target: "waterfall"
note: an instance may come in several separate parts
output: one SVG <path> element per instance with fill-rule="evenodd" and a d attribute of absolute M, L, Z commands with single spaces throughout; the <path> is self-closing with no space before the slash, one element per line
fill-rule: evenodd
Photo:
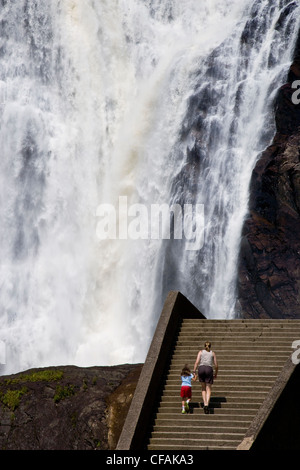
<path fill-rule="evenodd" d="M 259 154 L 275 135 L 272 108 L 277 89 L 285 80 L 299 26 L 299 8 L 297 2 L 278 0 L 209 0 L 115 0 L 40 0 L 0 0 L 0 147 L 1 151 L 0 236 L 0 351 L 6 350 L 0 373 L 11 373 L 31 367 L 66 364 L 105 365 L 144 361 L 167 291 L 180 290 L 209 318 L 232 318 L 238 314 L 235 303 L 236 265 L 242 224 L 247 210 L 248 188 L 252 169 Z M 190 241 L 186 235 L 195 233 L 195 219 L 183 216 L 186 232 L 182 238 L 157 236 L 152 218 L 145 233 L 145 220 L 132 217 L 135 210 L 147 214 L 160 205 L 203 208 L 202 243 L 198 250 L 188 248 Z M 99 237 L 102 210 L 115 207 L 118 228 L 131 224 L 134 235 Z"/>
<path fill-rule="evenodd" d="M 271 141 L 275 132 L 273 107 L 278 88 L 285 83 L 299 29 L 299 7 L 297 2 L 267 1 L 249 2 L 243 16 L 230 35 L 209 53 L 200 57 L 195 79 L 179 141 L 173 151 L 181 165 L 177 165 L 172 183 L 171 197 L 180 200 L 189 198 L 203 204 L 205 208 L 205 247 L 195 255 L 169 247 L 173 254 L 166 256 L 166 266 L 174 263 L 173 269 L 161 271 L 162 284 L 165 293 L 173 286 L 179 285 L 189 298 L 209 318 L 233 318 L 239 315 L 239 307 L 236 303 L 237 267 L 241 232 L 247 209 L 249 186 L 252 170 L 260 153 Z"/>

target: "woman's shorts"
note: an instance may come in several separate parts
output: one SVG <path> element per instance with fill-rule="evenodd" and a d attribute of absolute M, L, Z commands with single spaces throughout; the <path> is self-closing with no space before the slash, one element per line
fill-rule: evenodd
<path fill-rule="evenodd" d="M 180 393 L 181 398 L 191 398 L 192 395 L 191 390 L 192 387 L 188 386 L 182 386 L 181 389 L 181 395 Z"/>
<path fill-rule="evenodd" d="M 199 381 L 202 382 L 209 384 L 213 384 L 213 368 L 209 366 L 207 366 L 201 365 L 200 367 L 199 365 L 198 373 Z"/>

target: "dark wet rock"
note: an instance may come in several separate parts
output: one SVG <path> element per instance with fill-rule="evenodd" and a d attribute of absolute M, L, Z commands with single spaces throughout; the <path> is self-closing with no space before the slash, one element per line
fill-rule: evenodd
<path fill-rule="evenodd" d="M 243 316 L 257 318 L 269 317 L 274 318 L 300 318 L 300 162 L 300 104 L 293 104 L 292 95 L 296 90 L 292 86 L 294 80 L 300 80 L 300 34 L 295 53 L 295 57 L 288 75 L 288 82 L 280 88 L 275 105 L 275 116 L 277 132 L 272 143 L 260 156 L 254 169 L 250 187 L 249 215 L 244 225 L 241 247 L 239 270 L 239 302 Z"/>
<path fill-rule="evenodd" d="M 109 450 L 114 449 L 126 416 L 141 369 L 141 365 L 124 364 L 119 366 L 82 368 L 73 366 L 52 367 L 32 370 L 0 378 L 0 449 L 5 450 Z"/>

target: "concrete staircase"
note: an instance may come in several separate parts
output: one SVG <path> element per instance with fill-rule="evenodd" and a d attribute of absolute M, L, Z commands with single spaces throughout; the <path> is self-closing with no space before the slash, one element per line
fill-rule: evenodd
<path fill-rule="evenodd" d="M 296 339 L 300 339 L 300 320 L 225 320 L 187 319 L 183 318 L 175 347 L 172 356 L 159 405 L 155 413 L 154 424 L 148 444 L 148 450 L 229 450 L 236 449 L 271 389 L 276 379 L 293 351 L 292 342 Z M 192 371 L 198 351 L 202 349 L 205 341 L 210 341 L 219 363 L 219 372 L 212 389 L 212 395 L 210 405 L 210 414 L 204 414 L 202 406 L 201 386 L 198 381 L 193 382 L 191 406 L 189 414 L 181 414 L 180 381 L 180 372 L 185 363 L 188 363 Z"/>

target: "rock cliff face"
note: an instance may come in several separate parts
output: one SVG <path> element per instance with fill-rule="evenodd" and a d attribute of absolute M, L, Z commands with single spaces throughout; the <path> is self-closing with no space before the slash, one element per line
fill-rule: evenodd
<path fill-rule="evenodd" d="M 82 368 L 73 366 L 53 367 L 42 369 L 36 369 L 0 378 L 0 449 L 5 450 L 110 450 L 115 448 L 126 416 L 141 369 L 141 365 L 126 365 L 110 367 L 98 367 Z"/>
<path fill-rule="evenodd" d="M 295 80 L 300 80 L 300 34 L 296 47 L 294 60 L 290 68 L 288 76 L 288 82 L 279 90 L 275 106 L 276 134 L 272 143 L 262 154 L 258 160 L 253 172 L 250 188 L 249 216 L 244 225 L 241 247 L 239 271 L 239 301 L 243 317 L 262 318 L 266 317 L 277 318 L 300 318 L 300 158 L 300 105 L 293 103 L 292 96 L 296 89 L 291 86 Z"/>

